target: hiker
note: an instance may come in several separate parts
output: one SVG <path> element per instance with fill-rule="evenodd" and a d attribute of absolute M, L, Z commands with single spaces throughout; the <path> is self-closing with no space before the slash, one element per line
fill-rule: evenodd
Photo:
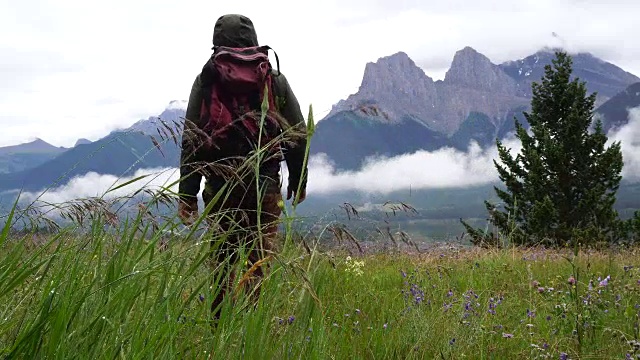
<path fill-rule="evenodd" d="M 282 200 L 280 176 L 280 163 L 285 160 L 289 171 L 286 200 L 298 198 L 297 204 L 305 200 L 307 167 L 303 170 L 306 145 L 306 126 L 297 100 L 285 76 L 279 72 L 279 63 L 276 53 L 277 68 L 272 68 L 268 56 L 269 47 L 260 47 L 252 21 L 244 15 L 229 14 L 220 17 L 215 24 L 212 42 L 214 52 L 194 81 L 188 103 L 183 131 L 180 172 L 178 215 L 186 225 L 191 225 L 198 215 L 197 197 L 202 177 L 206 180 L 202 196 L 206 205 L 214 201 L 208 221 L 218 227 L 224 240 L 223 244 L 212 242 L 214 263 L 220 264 L 228 260 L 231 267 L 239 260 L 236 251 L 243 243 L 245 248 L 254 247 L 248 257 L 247 269 L 261 262 L 273 248 L 273 242 L 277 234 L 278 220 L 282 210 L 279 204 Z M 242 167 L 242 163 L 255 156 L 251 151 L 257 146 L 262 100 L 268 101 L 270 112 L 265 116 L 261 139 L 265 149 L 264 160 L 260 162 L 258 182 L 260 192 L 256 188 L 256 176 L 253 165 Z M 223 296 L 231 289 L 226 285 L 212 305 L 212 312 L 221 303 Z M 261 230 L 257 228 L 258 198 L 261 202 Z M 259 279 L 265 275 L 259 267 L 253 274 Z M 270 87 L 264 100 L 264 78 Z M 258 231 L 262 231 L 262 242 L 258 243 Z M 230 282 L 234 282 L 235 274 L 230 273 Z M 287 138 L 287 133 L 299 135 Z M 226 188 L 216 197 L 226 183 Z M 215 314 L 219 318 L 219 308 Z"/>

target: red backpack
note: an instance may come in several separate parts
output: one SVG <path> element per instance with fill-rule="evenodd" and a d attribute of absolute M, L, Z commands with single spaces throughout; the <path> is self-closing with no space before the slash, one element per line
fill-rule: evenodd
<path fill-rule="evenodd" d="M 260 146 L 263 147 L 281 132 L 281 127 L 277 117 L 276 101 L 272 81 L 272 68 L 268 55 L 269 46 L 261 46 L 241 48 L 222 47 L 214 47 L 214 52 L 203 68 L 201 78 L 203 85 L 203 99 L 201 107 L 201 121 L 206 125 L 203 130 L 210 136 L 214 147 L 234 153 L 233 155 L 245 155 L 257 146 L 260 128 L 261 116 L 261 106 L 264 99 L 265 86 L 268 90 L 268 100 L 269 109 L 264 120 Z M 279 150 L 280 146 L 277 142 L 272 149 Z M 279 61 L 275 53 L 277 65 L 279 73 Z"/>

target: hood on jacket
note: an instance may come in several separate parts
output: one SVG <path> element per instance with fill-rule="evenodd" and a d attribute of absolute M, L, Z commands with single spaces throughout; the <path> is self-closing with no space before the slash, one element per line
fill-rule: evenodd
<path fill-rule="evenodd" d="M 228 14 L 220 17 L 215 23 L 212 42 L 214 46 L 237 47 L 249 47 L 258 46 L 257 35 L 252 21 L 246 16 L 238 14 Z"/>

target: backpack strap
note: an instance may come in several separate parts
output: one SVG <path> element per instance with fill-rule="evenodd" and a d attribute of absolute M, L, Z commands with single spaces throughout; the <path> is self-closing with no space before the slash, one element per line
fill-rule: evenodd
<path fill-rule="evenodd" d="M 266 50 L 268 53 L 268 49 L 269 50 L 273 51 L 275 57 L 276 63 L 276 67 L 279 75 L 280 71 L 280 67 L 279 60 L 277 53 L 270 47 L 271 46 L 265 45 L 261 47 Z"/>

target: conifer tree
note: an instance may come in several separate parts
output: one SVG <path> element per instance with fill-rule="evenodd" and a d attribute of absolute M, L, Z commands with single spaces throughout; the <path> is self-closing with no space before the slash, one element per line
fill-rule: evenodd
<path fill-rule="evenodd" d="M 523 113 L 530 126 L 530 134 L 515 118 L 516 136 L 521 142 L 522 150 L 514 157 L 500 140 L 496 141 L 501 165 L 494 159 L 494 164 L 506 189 L 494 188 L 504 207 L 504 212 L 485 200 L 485 205 L 490 214 L 489 222 L 502 236 L 506 236 L 515 244 L 528 244 L 565 245 L 577 236 L 583 241 L 599 241 L 618 233 L 621 223 L 613 206 L 620 181 L 623 161 L 619 142 L 606 146 L 607 138 L 598 119 L 592 129 L 596 93 L 587 96 L 586 84 L 577 78 L 571 80 L 572 68 L 572 59 L 565 51 L 557 51 L 551 65 L 547 65 L 540 83 L 532 83 L 533 94 L 530 112 Z M 480 230 L 475 230 L 461 220 L 474 243 L 498 241 L 498 234 L 490 233 L 488 237 Z"/>

